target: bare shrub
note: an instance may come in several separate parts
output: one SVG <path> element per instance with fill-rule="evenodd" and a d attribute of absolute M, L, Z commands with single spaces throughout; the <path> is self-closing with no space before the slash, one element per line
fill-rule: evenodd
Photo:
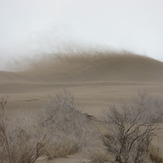
<path fill-rule="evenodd" d="M 57 93 L 53 98 L 50 98 L 48 103 L 43 109 L 39 117 L 39 126 L 41 126 L 41 131 L 47 134 L 48 136 L 47 143 L 46 145 L 47 153 L 49 156 L 49 158 L 59 157 L 64 156 L 78 152 L 82 147 L 83 141 L 83 136 L 86 132 L 87 128 L 86 129 L 86 124 L 91 120 L 84 114 L 75 106 L 73 97 L 69 92 L 65 91 Z"/>
<path fill-rule="evenodd" d="M 36 136 L 31 129 L 32 128 L 24 128 L 21 123 L 23 121 L 15 122 L 13 125 L 13 123 L 9 118 L 11 117 L 6 117 L 5 110 L 5 106 L 6 108 L 7 101 L 5 98 L 1 98 L 0 103 L 0 108 L 1 106 L 0 112 L 1 110 L 0 119 L 0 162 L 7 163 L 34 163 L 38 157 L 40 157 L 43 153 L 44 155 L 44 142 L 43 144 L 44 138 L 39 137 L 38 135 Z"/>
<path fill-rule="evenodd" d="M 113 159 L 108 161 L 114 162 L 125 163 L 142 163 L 149 162 L 150 157 L 149 156 L 149 151 L 151 144 L 152 139 L 155 134 L 155 131 L 162 117 L 163 109 L 160 101 L 149 96 L 143 93 L 135 100 L 133 105 L 125 105 L 118 107 L 114 105 L 110 105 L 108 109 L 105 112 L 105 120 L 108 124 L 108 133 L 102 136 L 103 143 L 107 148 L 108 154 L 112 156 Z"/>

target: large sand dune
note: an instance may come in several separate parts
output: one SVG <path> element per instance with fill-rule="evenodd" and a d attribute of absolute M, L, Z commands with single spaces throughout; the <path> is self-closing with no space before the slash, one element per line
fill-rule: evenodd
<path fill-rule="evenodd" d="M 13 81 L 25 81 L 56 82 L 85 82 L 108 81 L 134 81 L 139 82 L 137 81 L 146 82 L 159 82 L 163 81 L 163 63 L 159 61 L 143 56 L 138 56 L 140 55 L 118 53 L 114 54 L 107 53 L 101 54 L 86 54 L 74 55 L 76 54 L 68 55 L 62 55 L 59 57 L 50 56 L 48 57 L 45 56 L 38 61 L 34 64 L 31 63 L 28 69 L 22 72 L 8 72 L 0 71 L 0 82 L 4 81 L 8 82 Z"/>
<path fill-rule="evenodd" d="M 92 81 L 90 82 L 101 81 L 143 81 L 154 82 L 152 81 L 158 82 L 163 80 L 163 63 L 153 59 L 147 57 L 129 54 L 110 54 L 104 53 L 106 54 L 98 54 L 92 55 L 90 54 L 72 55 L 50 58 L 44 58 L 37 63 L 28 71 L 28 76 L 33 75 L 30 77 L 37 79 L 41 81 L 48 81 L 52 82 L 57 81 L 63 82 L 67 81 L 72 82 L 85 82 Z"/>

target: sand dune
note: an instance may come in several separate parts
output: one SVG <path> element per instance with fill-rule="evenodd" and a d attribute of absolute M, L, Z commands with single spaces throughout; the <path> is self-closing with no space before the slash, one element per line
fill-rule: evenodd
<path fill-rule="evenodd" d="M 108 53 L 95 54 L 97 53 L 93 54 L 70 55 L 64 56 L 59 57 L 43 58 L 37 63 L 24 73 L 29 78 L 34 79 L 39 81 L 54 82 L 58 81 L 61 82 L 78 82 L 99 81 L 149 81 L 153 82 L 154 81 L 158 82 L 163 81 L 163 63 L 159 61 L 143 56 L 140 56 L 129 53 L 114 53 L 116 54 Z"/>
<path fill-rule="evenodd" d="M 150 58 L 129 53 L 100 53 L 100 54 L 96 52 L 95 54 L 84 54 L 74 55 L 76 54 L 68 55 L 62 55 L 58 57 L 51 55 L 48 57 L 44 57 L 34 64 L 31 63 L 30 68 L 25 71 L 21 72 L 8 72 L 0 71 L 0 81 L 4 81 L 8 82 L 12 81 L 25 81 L 54 82 L 85 82 L 108 81 L 141 81 L 154 82 L 152 81 L 158 82 L 163 81 L 163 63 L 159 61 Z"/>

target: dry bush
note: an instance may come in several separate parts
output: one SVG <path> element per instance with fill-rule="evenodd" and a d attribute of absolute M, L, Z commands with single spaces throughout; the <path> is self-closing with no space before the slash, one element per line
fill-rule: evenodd
<path fill-rule="evenodd" d="M 107 150 L 114 158 L 114 160 L 120 163 L 140 163 L 149 162 L 149 148 L 151 144 L 152 139 L 154 135 L 154 132 L 157 128 L 157 126 L 161 119 L 163 114 L 162 115 L 163 111 L 162 109 L 163 105 L 161 105 L 160 101 L 156 99 L 153 99 L 144 93 L 140 94 L 138 98 L 136 99 L 134 104 L 129 106 L 123 106 L 119 109 L 114 105 L 109 106 L 109 108 L 105 113 L 105 120 L 109 123 L 110 127 L 109 129 L 109 133 L 103 136 L 103 141 L 107 148 Z"/>
<path fill-rule="evenodd" d="M 124 105 L 120 107 L 114 105 L 110 105 L 106 111 L 105 109 L 104 118 L 108 125 L 108 133 L 103 135 L 102 136 L 102 140 L 107 149 L 107 154 L 112 158 L 107 160 L 110 162 L 129 163 L 141 163 L 150 162 L 150 159 L 153 159 L 154 156 L 150 153 L 151 142 L 157 128 L 159 123 L 163 116 L 163 105 L 158 98 L 153 98 L 149 96 L 142 92 L 136 100 L 135 98 L 133 105 Z M 99 159 L 98 157 L 93 161 L 95 162 Z M 158 159 L 161 160 L 161 158 Z"/>
<path fill-rule="evenodd" d="M 42 132 L 46 133 L 47 137 L 46 150 L 47 148 L 47 155 L 51 158 L 64 156 L 78 152 L 82 147 L 84 143 L 83 142 L 83 138 L 85 134 L 87 131 L 86 125 L 91 120 L 85 115 L 87 114 L 84 114 L 75 106 L 73 97 L 69 92 L 65 91 L 57 93 L 53 98 L 50 98 L 48 103 L 43 109 L 39 117 L 39 125 L 41 128 L 41 132 Z"/>
<path fill-rule="evenodd" d="M 44 155 L 44 138 L 42 138 L 37 135 L 35 135 L 31 129 L 26 127 L 22 125 L 22 120 L 16 122 L 10 121 L 11 117 L 6 117 L 5 111 L 6 107 L 7 101 L 5 98 L 1 98 L 0 103 L 1 110 L 0 119 L 0 162 L 5 163 L 34 163 L 38 157 L 40 157 L 43 153 Z"/>

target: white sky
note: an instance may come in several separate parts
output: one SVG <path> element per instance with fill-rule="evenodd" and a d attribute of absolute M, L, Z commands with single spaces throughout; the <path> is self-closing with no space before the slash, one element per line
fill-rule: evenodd
<path fill-rule="evenodd" d="M 19 58 L 22 56 L 29 56 L 27 57 L 35 56 L 43 52 L 51 52 L 63 46 L 68 43 L 75 44 L 81 43 L 93 46 L 105 46 L 109 48 L 123 49 L 146 55 L 163 61 L 163 0 L 0 0 L 0 69 L 4 68 L 5 63 L 12 58 Z"/>

